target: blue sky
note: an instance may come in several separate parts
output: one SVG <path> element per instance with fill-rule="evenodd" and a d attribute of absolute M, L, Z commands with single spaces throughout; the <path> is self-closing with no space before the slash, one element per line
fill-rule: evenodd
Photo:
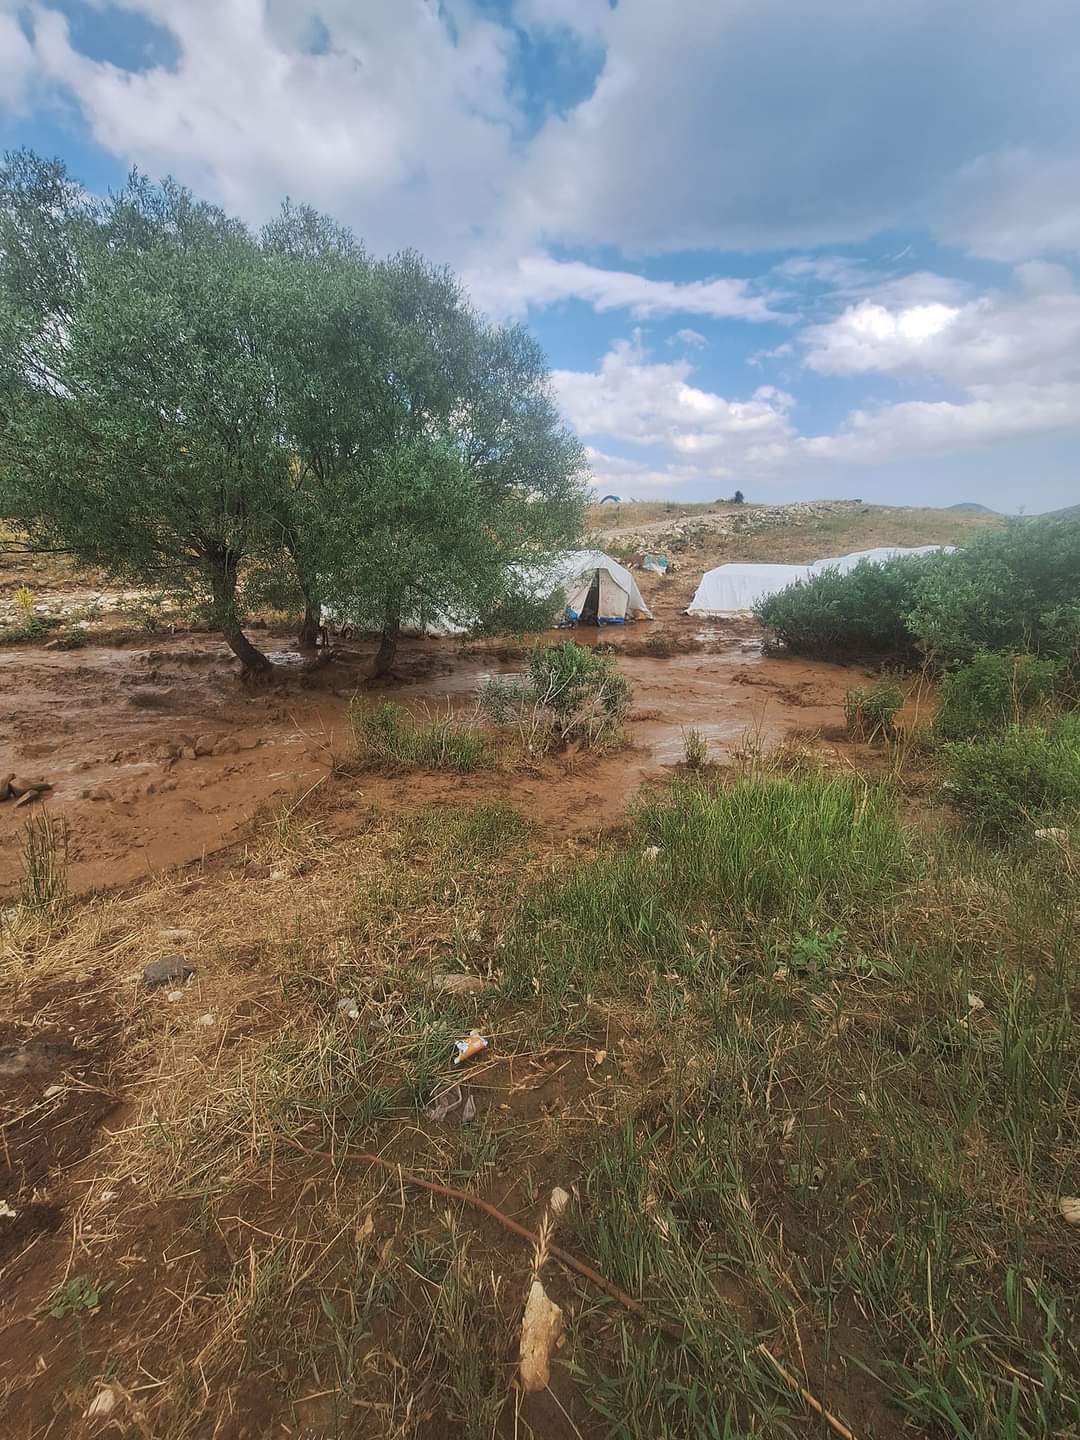
<path fill-rule="evenodd" d="M 586 442 L 600 493 L 710 499 L 736 489 L 760 500 L 857 495 L 890 503 L 982 503 L 1034 512 L 1080 501 L 1080 5 L 1062 0 L 617 0 L 0 0 L 0 142 L 60 155 L 91 189 L 117 184 L 131 165 L 179 180 L 257 225 L 289 194 L 347 220 L 376 253 L 411 245 L 459 270 L 478 304 L 495 318 L 525 322 L 547 349 L 564 414 Z"/>

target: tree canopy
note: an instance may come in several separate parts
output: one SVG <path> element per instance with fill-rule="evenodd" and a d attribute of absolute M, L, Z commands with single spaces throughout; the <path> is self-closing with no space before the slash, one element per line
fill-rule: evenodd
<path fill-rule="evenodd" d="M 562 549 L 576 538 L 583 512 L 583 451 L 558 417 L 542 352 L 522 329 L 490 326 L 474 312 L 453 276 L 411 253 L 373 260 L 347 230 L 315 212 L 289 206 L 259 235 L 169 181 L 157 185 L 134 173 L 120 192 L 103 200 L 87 196 L 59 165 L 20 151 L 0 171 L 0 512 L 20 525 L 32 545 L 64 548 L 126 582 L 150 583 L 203 605 L 248 670 L 267 665 L 242 630 L 247 608 L 268 585 L 297 597 L 310 639 L 322 604 L 384 633 L 378 664 L 387 665 L 402 621 L 447 615 L 480 623 L 506 603 L 521 567 Z"/>

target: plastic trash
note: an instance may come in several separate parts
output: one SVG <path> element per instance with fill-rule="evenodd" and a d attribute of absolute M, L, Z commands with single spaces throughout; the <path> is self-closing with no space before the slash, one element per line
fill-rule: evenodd
<path fill-rule="evenodd" d="M 453 1062 L 454 1066 L 461 1066 L 485 1051 L 489 1047 L 489 1042 L 478 1030 L 472 1029 L 466 1037 L 455 1042 Z"/>

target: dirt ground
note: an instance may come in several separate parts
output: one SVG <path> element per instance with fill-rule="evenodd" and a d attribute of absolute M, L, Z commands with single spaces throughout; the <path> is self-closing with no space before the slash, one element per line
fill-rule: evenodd
<path fill-rule="evenodd" d="M 238 842 L 261 805 L 327 780 L 348 749 L 348 711 L 354 697 L 391 697 L 414 710 L 471 707 L 476 686 L 489 674 L 520 671 L 521 660 L 500 658 L 506 647 L 455 641 L 405 641 L 394 686 L 382 692 L 363 687 L 364 646 L 348 647 L 337 661 L 306 678 L 285 636 L 266 639 L 272 656 L 298 672 L 294 681 L 260 694 L 240 686 L 235 660 L 213 636 L 187 635 L 117 648 L 91 646 L 71 652 L 15 647 L 0 654 L 0 771 L 43 776 L 54 785 L 47 806 L 68 823 L 71 884 L 78 891 L 123 886 L 140 877 L 202 859 Z M 554 833 L 570 833 L 622 808 L 638 784 L 682 759 L 684 728 L 698 728 L 721 758 L 751 730 L 772 741 L 790 732 L 835 725 L 851 671 L 762 657 L 759 639 L 747 625 L 702 626 L 681 618 L 599 637 L 619 647 L 621 666 L 633 685 L 630 748 L 612 757 L 546 763 L 543 774 L 507 777 L 507 798 L 528 810 Z M 338 805 L 350 794 L 357 805 L 415 805 L 490 786 L 490 777 L 453 778 L 423 773 L 395 779 L 372 777 L 335 784 Z M 29 811 L 9 805 L 0 808 L 0 897 L 12 895 L 20 876 L 20 831 Z M 664 659 L 638 653 L 660 629 L 676 652 Z"/>

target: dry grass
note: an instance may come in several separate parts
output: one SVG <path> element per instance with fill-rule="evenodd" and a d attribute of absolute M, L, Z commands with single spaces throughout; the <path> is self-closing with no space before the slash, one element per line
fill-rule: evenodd
<path fill-rule="evenodd" d="M 72 1177 L 66 1231 L 19 1290 L 24 1314 L 71 1275 L 114 1282 L 97 1313 L 47 1321 L 47 1336 L 16 1318 L 2 1366 L 8 1405 L 28 1436 L 53 1406 L 76 1416 L 103 1382 L 116 1383 L 130 1433 L 189 1440 L 245 1423 L 315 1436 L 523 1435 L 668 1440 L 692 1434 L 807 1434 L 807 1408 L 761 1347 L 864 1440 L 920 1432 L 1026 1440 L 1072 1433 L 1080 1404 L 1080 1365 L 1064 1320 L 1079 1273 L 1056 1199 L 1074 1191 L 1079 1058 L 1070 1018 L 1076 1003 L 1076 877 L 1040 853 L 995 856 L 961 837 L 908 837 L 887 797 L 849 775 L 835 790 L 801 753 L 769 768 L 751 744 L 746 764 L 763 797 L 732 827 L 741 800 L 712 780 L 646 806 L 628 838 L 597 848 L 553 849 L 505 804 L 371 816 L 359 834 L 336 838 L 318 814 L 318 792 L 269 814 L 229 870 L 175 876 L 49 919 L 22 908 L 4 931 L 0 1001 L 15 1016 L 52 987 L 84 982 L 104 990 L 124 1036 L 113 1080 L 125 1106 Z M 516 1336 L 529 1277 L 538 1267 L 569 1323 L 549 1394 L 534 1402 L 513 1390 Z M 662 1339 L 589 1287 L 568 1280 L 551 1258 L 546 1201 L 555 1182 L 576 1193 L 557 1238 L 681 1330 L 682 1340 Z M 361 1150 L 489 1199 L 542 1236 L 538 1254 L 458 1208 L 349 1159 Z M 177 947 L 161 930 L 190 928 L 195 975 L 176 1002 L 138 986 L 142 964 Z M 453 1039 L 477 1026 L 493 1045 L 463 1074 L 449 1064 Z M 432 1119 L 431 1102 L 460 1083 L 478 1108 Z M 469 974 L 491 988 L 458 995 L 431 986 L 432 974 Z M 52 1335 L 65 1343 L 42 1372 L 33 1358 Z"/>

